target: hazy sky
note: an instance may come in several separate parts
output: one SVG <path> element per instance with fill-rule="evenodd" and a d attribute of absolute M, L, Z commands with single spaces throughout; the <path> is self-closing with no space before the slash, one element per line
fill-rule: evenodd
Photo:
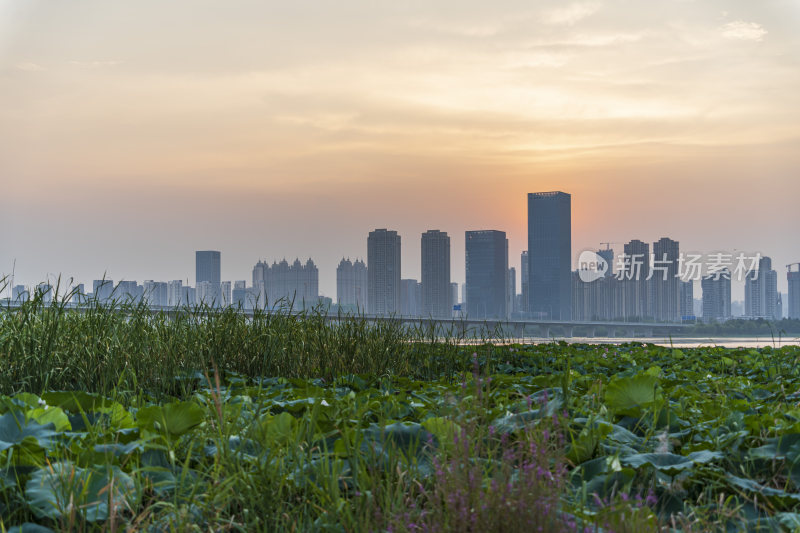
<path fill-rule="evenodd" d="M 572 194 L 574 255 L 601 242 L 654 241 L 665 235 L 680 241 L 682 250 L 754 250 L 773 257 L 782 291 L 786 288 L 785 263 L 800 261 L 800 0 L 749 0 L 447 1 L 202 1 L 198 0 L 74 1 L 0 0 L 0 273 L 10 273 L 16 259 L 15 283 L 31 284 L 60 273 L 87 284 L 103 275 L 118 279 L 194 279 L 194 249 L 220 249 L 224 280 L 248 279 L 255 261 L 312 257 L 320 268 L 321 292 L 335 297 L 335 268 L 341 256 L 365 257 L 367 233 L 378 226 L 396 230 L 402 235 L 404 277 L 420 278 L 420 233 L 435 227 L 452 235 L 453 281 L 464 280 L 464 230 L 503 229 L 509 235 L 511 264 L 519 268 L 519 254 L 526 246 L 526 192 L 562 190 Z"/>

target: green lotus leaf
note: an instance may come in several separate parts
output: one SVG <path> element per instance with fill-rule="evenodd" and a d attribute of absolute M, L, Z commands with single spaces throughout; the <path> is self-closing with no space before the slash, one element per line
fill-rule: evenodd
<path fill-rule="evenodd" d="M 53 391 L 42 394 L 42 398 L 48 405 L 60 407 L 66 411 L 75 414 L 82 412 L 90 412 L 113 402 L 99 395 L 80 391 Z"/>
<path fill-rule="evenodd" d="M 719 452 L 705 450 L 694 452 L 686 456 L 669 453 L 651 453 L 637 454 L 621 458 L 622 464 L 636 468 L 646 465 L 650 465 L 657 470 L 673 475 L 683 470 L 690 469 L 696 464 L 705 464 L 722 458 L 723 454 Z"/>
<path fill-rule="evenodd" d="M 17 526 L 9 527 L 6 531 L 9 533 L 54 533 L 54 531 L 47 527 L 27 522 L 21 525 Z"/>
<path fill-rule="evenodd" d="M 433 417 L 423 421 L 421 426 L 435 436 L 441 446 L 448 450 L 452 450 L 458 437 L 461 433 L 461 427 L 453 421 L 444 417 Z"/>
<path fill-rule="evenodd" d="M 288 412 L 284 411 L 276 415 L 266 415 L 260 420 L 254 433 L 254 438 L 269 447 L 276 446 L 284 446 L 290 442 L 294 441 L 297 427 L 297 420 Z"/>
<path fill-rule="evenodd" d="M 116 467 L 95 466 L 90 469 L 82 469 L 69 462 L 61 462 L 49 465 L 34 472 L 26 485 L 25 492 L 26 501 L 37 517 L 58 520 L 71 514 L 75 508 L 82 518 L 88 522 L 95 522 L 108 520 L 111 509 L 120 514 L 133 505 L 138 496 L 132 479 Z"/>
<path fill-rule="evenodd" d="M 51 448 L 53 444 L 52 439 L 57 434 L 52 423 L 40 424 L 34 421 L 27 421 L 24 415 L 18 411 L 10 411 L 0 417 L 0 452 L 13 446 L 22 444 L 27 439 L 33 440 L 42 448 L 47 449 Z"/>
<path fill-rule="evenodd" d="M 166 404 L 162 406 L 155 405 L 140 409 L 136 415 L 136 420 L 139 427 L 175 437 L 182 435 L 205 421 L 205 412 L 203 408 L 191 401 L 183 401 Z"/>
<path fill-rule="evenodd" d="M 646 374 L 640 374 L 635 376 L 617 378 L 608 385 L 605 392 L 605 398 L 606 406 L 611 410 L 619 414 L 631 416 L 638 416 L 643 410 L 652 406 L 661 401 L 662 397 L 659 388 L 659 378 Z"/>
<path fill-rule="evenodd" d="M 38 423 L 44 425 L 50 423 L 52 424 L 57 432 L 67 431 L 71 430 L 71 425 L 69 419 L 62 409 L 58 407 L 50 407 L 46 408 L 37 408 L 27 413 L 29 419 L 32 419 Z"/>

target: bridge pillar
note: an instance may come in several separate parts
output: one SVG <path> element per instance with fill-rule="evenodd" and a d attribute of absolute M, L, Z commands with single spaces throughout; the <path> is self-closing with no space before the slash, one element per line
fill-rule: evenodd
<path fill-rule="evenodd" d="M 587 332 L 587 336 L 591 338 L 594 338 L 596 334 L 596 328 L 594 327 L 590 327 Z"/>
<path fill-rule="evenodd" d="M 570 338 L 573 337 L 574 330 L 574 326 L 565 326 L 564 329 L 564 334 L 566 338 Z"/>

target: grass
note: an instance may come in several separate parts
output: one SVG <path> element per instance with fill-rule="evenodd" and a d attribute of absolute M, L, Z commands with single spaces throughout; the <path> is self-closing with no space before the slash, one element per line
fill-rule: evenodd
<path fill-rule="evenodd" d="M 91 302 L 81 311 L 72 310 L 64 301 L 46 304 L 38 294 L 13 312 L 0 313 L 0 352 L 3 356 L 3 367 L 0 371 L 0 392 L 7 394 L 48 390 L 70 390 L 102 393 L 144 391 L 153 396 L 187 396 L 201 375 L 215 366 L 222 371 L 252 377 L 320 378 L 329 382 L 339 376 L 350 374 L 385 376 L 398 375 L 426 379 L 455 374 L 467 356 L 455 336 L 436 337 L 424 328 L 405 328 L 398 322 L 371 324 L 357 317 L 343 317 L 333 325 L 319 309 L 300 312 L 256 312 L 250 318 L 232 308 L 218 309 L 202 306 L 181 309 L 171 313 L 153 313 L 144 304 Z"/>

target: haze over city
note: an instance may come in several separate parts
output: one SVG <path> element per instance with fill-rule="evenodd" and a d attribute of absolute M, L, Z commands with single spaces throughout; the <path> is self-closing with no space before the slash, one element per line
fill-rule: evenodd
<path fill-rule="evenodd" d="M 420 233 L 435 227 L 452 236 L 452 281 L 464 282 L 464 230 L 495 229 L 507 232 L 511 267 L 527 245 L 526 192 L 562 190 L 572 194 L 572 253 L 599 248 L 601 242 L 653 241 L 670 236 L 686 251 L 745 250 L 772 256 L 780 290 L 786 292 L 785 265 L 800 260 L 798 199 L 800 195 L 800 68 L 799 3 L 790 1 L 509 2 L 502 9 L 479 2 L 405 2 L 398 6 L 351 1 L 308 5 L 268 2 L 138 2 L 125 5 L 98 1 L 58 3 L 0 1 L 0 177 L 0 274 L 16 273 L 15 283 L 31 285 L 61 274 L 88 285 L 106 272 L 112 279 L 194 279 L 194 250 L 222 250 L 222 278 L 247 280 L 256 261 L 313 257 L 320 270 L 320 293 L 335 296 L 335 269 L 341 257 L 366 258 L 367 233 L 376 228 L 394 228 L 403 238 L 402 277 L 420 279 Z"/>

